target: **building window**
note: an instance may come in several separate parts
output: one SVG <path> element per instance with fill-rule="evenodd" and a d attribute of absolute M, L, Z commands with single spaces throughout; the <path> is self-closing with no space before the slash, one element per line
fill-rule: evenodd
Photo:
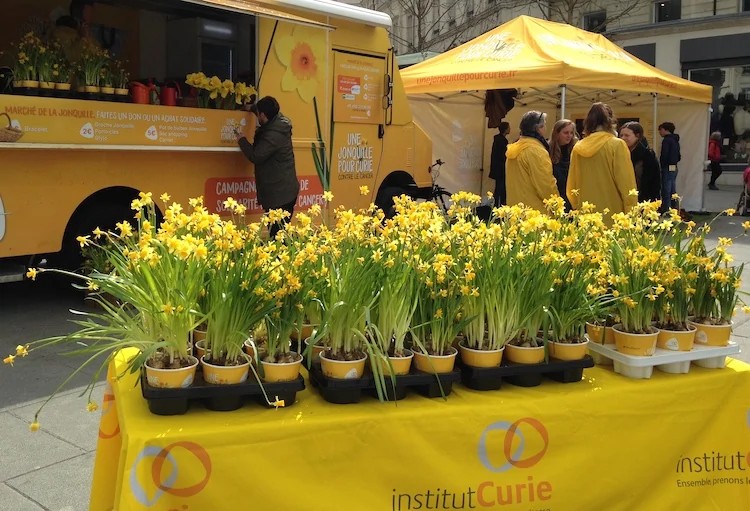
<path fill-rule="evenodd" d="M 606 11 L 600 11 L 592 13 L 584 14 L 583 21 L 583 28 L 587 31 L 601 33 L 606 32 Z"/>
<path fill-rule="evenodd" d="M 681 19 L 681 0 L 664 0 L 655 2 L 655 22 L 667 22 Z"/>
<path fill-rule="evenodd" d="M 742 10 L 745 11 L 750 11 L 750 0 L 743 0 L 742 3 Z"/>
<path fill-rule="evenodd" d="M 735 66 L 731 67 L 723 67 L 696 69 L 689 70 L 688 78 L 693 81 L 711 86 L 713 90 L 710 132 L 720 131 L 722 138 L 722 162 L 733 165 L 740 170 L 746 167 L 750 153 L 750 76 L 744 73 L 745 66 Z"/>

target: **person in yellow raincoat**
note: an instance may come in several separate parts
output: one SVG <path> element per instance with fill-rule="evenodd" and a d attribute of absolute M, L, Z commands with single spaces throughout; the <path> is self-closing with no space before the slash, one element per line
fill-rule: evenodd
<path fill-rule="evenodd" d="M 600 213 L 608 210 L 607 217 L 618 212 L 627 212 L 637 204 L 637 195 L 629 192 L 636 189 L 635 174 L 627 144 L 616 136 L 613 130 L 617 122 L 610 107 L 600 102 L 592 105 L 584 122 L 584 138 L 574 146 L 572 153 L 566 193 L 574 209 L 580 209 L 584 201 L 593 204 Z"/>
<path fill-rule="evenodd" d="M 517 204 L 522 204 L 543 212 L 547 210 L 543 201 L 551 196 L 559 196 L 556 182 L 552 172 L 552 164 L 549 154 L 549 146 L 544 136 L 546 127 L 546 114 L 536 111 L 530 111 L 523 115 L 520 124 L 521 138 L 516 142 L 508 145 L 506 152 L 506 176 L 507 204 L 511 206 Z"/>

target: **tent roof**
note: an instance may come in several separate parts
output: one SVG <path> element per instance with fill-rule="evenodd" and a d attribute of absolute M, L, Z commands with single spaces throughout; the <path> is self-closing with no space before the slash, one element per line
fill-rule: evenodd
<path fill-rule="evenodd" d="M 534 88 L 540 91 L 563 85 L 603 91 L 624 91 L 642 93 L 655 93 L 710 104 L 712 97 L 711 87 L 686 80 L 662 71 L 634 57 L 604 37 L 572 26 L 523 15 L 516 18 L 458 47 L 401 71 L 401 75 L 407 94 L 442 94 L 461 91 L 506 88 Z"/>

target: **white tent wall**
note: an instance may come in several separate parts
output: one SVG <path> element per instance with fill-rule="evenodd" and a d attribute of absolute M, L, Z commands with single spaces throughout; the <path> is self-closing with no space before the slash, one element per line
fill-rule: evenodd
<path fill-rule="evenodd" d="M 433 146 L 433 161 L 440 159 L 445 162 L 440 171 L 438 183 L 452 193 L 460 191 L 469 191 L 481 194 L 485 189 L 480 190 L 482 178 L 483 140 L 486 124 L 483 103 L 475 99 L 469 102 L 433 101 L 417 99 L 410 101 L 413 116 L 418 125 L 430 136 Z"/>
<path fill-rule="evenodd" d="M 681 207 L 688 211 L 703 211 L 703 196 L 705 189 L 703 169 L 707 156 L 708 134 L 709 129 L 708 120 L 708 105 L 686 102 L 684 104 L 663 106 L 658 107 L 656 127 L 663 122 L 669 121 L 674 123 L 676 127 L 675 132 L 680 135 L 681 160 L 678 166 L 679 171 L 676 186 L 677 192 L 682 198 Z M 657 156 L 661 146 L 661 139 L 657 134 L 658 141 Z"/>
<path fill-rule="evenodd" d="M 470 96 L 464 94 L 441 100 L 424 96 L 411 96 L 410 101 L 414 117 L 433 140 L 433 160 L 439 158 L 445 161 L 439 180 L 440 184 L 452 192 L 463 190 L 483 195 L 488 191 L 494 190 L 494 181 L 488 178 L 492 143 L 497 129 L 487 129 L 481 92 Z M 629 107 L 618 101 L 609 101 L 617 117 L 623 120 L 638 120 L 643 126 L 649 145 L 653 145 L 655 128 L 662 122 L 671 121 L 677 126 L 676 132 L 680 135 L 682 160 L 679 165 L 677 190 L 682 199 L 681 207 L 689 211 L 701 211 L 704 188 L 703 167 L 707 152 L 708 128 L 707 105 L 668 98 L 658 105 L 656 121 L 653 117 L 653 103 L 650 97 L 641 97 L 636 101 L 628 101 Z M 553 126 L 559 115 L 559 110 L 553 107 L 549 101 L 531 101 L 518 102 L 505 119 L 510 124 L 511 132 L 509 138 L 510 143 L 518 139 L 520 118 L 528 110 L 538 110 L 547 114 L 547 136 L 551 135 Z M 573 120 L 584 119 L 591 103 L 579 99 L 566 106 L 566 117 Z M 482 150 L 481 139 L 485 139 L 481 162 L 483 173 L 479 172 L 477 149 Z M 662 139 L 656 134 L 657 143 L 654 149 L 658 156 Z"/>

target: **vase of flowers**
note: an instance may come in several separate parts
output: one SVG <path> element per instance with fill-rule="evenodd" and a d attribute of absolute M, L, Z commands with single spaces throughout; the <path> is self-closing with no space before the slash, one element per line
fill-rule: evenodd
<path fill-rule="evenodd" d="M 391 387 L 395 386 L 395 377 L 409 373 L 414 355 L 412 351 L 406 348 L 407 337 L 415 315 L 419 294 L 420 282 L 413 256 L 412 248 L 419 244 L 419 231 L 428 224 L 424 221 L 430 216 L 420 214 L 420 210 L 425 208 L 405 196 L 396 199 L 396 208 L 402 215 L 386 222 L 376 244 L 372 249 L 372 257 L 380 286 L 379 296 L 370 314 L 370 328 L 373 338 L 378 346 L 379 364 L 373 364 L 375 374 L 380 380 L 381 388 L 387 388 L 386 377 L 391 378 Z M 365 187 L 361 191 L 368 195 L 370 190 Z M 382 211 L 377 211 L 378 216 L 382 218 Z"/>
<path fill-rule="evenodd" d="M 326 349 L 320 354 L 321 370 L 326 377 L 340 379 L 356 379 L 363 375 L 368 353 L 374 353 L 378 346 L 372 341 L 367 328 L 367 313 L 375 306 L 379 285 L 370 247 L 377 242 L 381 227 L 378 217 L 373 215 L 371 211 L 356 211 L 337 209 L 334 214 L 335 222 L 333 227 L 321 226 L 318 250 L 321 258 L 321 273 L 325 280 L 325 287 L 319 290 L 322 314 L 321 327 L 317 337 L 326 338 Z"/>
<path fill-rule="evenodd" d="M 550 234 L 555 248 L 548 253 L 555 261 L 554 280 L 543 331 L 548 332 L 550 337 L 547 343 L 550 358 L 561 360 L 579 360 L 586 356 L 590 336 L 585 333 L 598 327 L 596 341 L 602 344 L 604 328 L 595 326 L 596 319 L 606 316 L 606 311 L 614 304 L 614 299 L 598 281 L 603 254 L 606 249 L 606 229 L 601 214 L 584 208 L 565 214 L 563 200 L 558 198 L 545 201 L 550 214 L 557 222 L 551 222 Z"/>
<path fill-rule="evenodd" d="M 616 349 L 624 354 L 640 356 L 650 356 L 655 353 L 658 330 L 651 325 L 657 311 L 658 299 L 666 291 L 664 274 L 668 269 L 667 261 L 662 252 L 663 245 L 659 234 L 666 229 L 671 229 L 674 224 L 674 219 L 661 219 L 655 203 L 648 202 L 640 204 L 627 213 L 620 213 L 613 215 L 612 239 L 610 246 L 608 263 L 609 267 L 608 283 L 614 296 L 619 297 L 616 308 L 621 323 L 613 327 Z"/>
<path fill-rule="evenodd" d="M 243 351 L 243 345 L 251 330 L 276 308 L 275 290 L 275 275 L 271 266 L 270 248 L 261 241 L 259 224 L 246 225 L 245 218 L 246 207 L 229 198 L 223 205 L 232 213 L 232 219 L 224 220 L 214 217 L 210 225 L 211 232 L 206 242 L 213 263 L 205 275 L 204 287 L 205 295 L 201 300 L 204 309 L 206 328 L 206 354 L 202 360 L 206 381 L 215 384 L 229 384 L 246 381 L 250 367 L 250 361 Z M 198 200 L 195 206 L 205 211 L 202 201 Z"/>
<path fill-rule="evenodd" d="M 429 203 L 429 210 L 424 215 L 427 228 L 420 232 L 421 241 L 415 250 L 414 259 L 420 283 L 417 304 L 411 329 L 414 364 L 418 370 L 435 374 L 452 372 L 458 350 L 452 344 L 466 325 L 468 320 L 464 308 L 464 297 L 471 288 L 466 283 L 467 259 L 468 251 L 464 249 L 461 239 L 469 226 L 464 218 L 451 225 L 435 204 Z M 459 195 L 454 202 L 459 203 L 464 195 Z M 465 193 L 467 200 L 471 199 Z"/>
<path fill-rule="evenodd" d="M 744 264 L 732 265 L 733 257 L 727 251 L 733 242 L 733 238 L 719 238 L 718 244 L 714 249 L 708 250 L 705 245 L 705 234 L 710 225 L 701 229 L 691 245 L 692 250 L 689 261 L 695 264 L 695 280 L 694 291 L 690 297 L 690 308 L 693 315 L 687 323 L 696 328 L 695 343 L 713 346 L 727 346 L 731 333 L 733 316 L 738 303 L 741 302 L 739 287 Z M 734 214 L 734 210 L 726 210 L 725 214 L 730 215 Z M 750 225 L 746 221 L 743 225 L 746 230 Z"/>

